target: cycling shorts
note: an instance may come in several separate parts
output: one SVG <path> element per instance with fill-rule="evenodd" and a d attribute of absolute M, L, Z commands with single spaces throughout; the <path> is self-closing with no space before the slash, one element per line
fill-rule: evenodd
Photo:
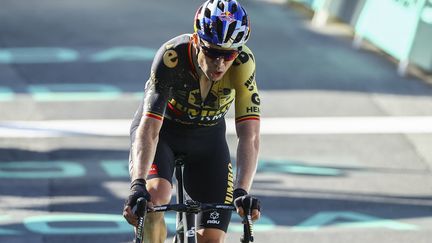
<path fill-rule="evenodd" d="M 233 181 L 233 174 L 229 150 L 226 140 L 226 130 L 225 121 L 223 120 L 216 125 L 209 127 L 184 125 L 179 123 L 164 119 L 160 134 L 154 161 L 148 176 L 147 181 L 156 178 L 163 178 L 172 183 L 173 174 L 175 166 L 174 160 L 176 155 L 184 155 L 185 162 L 183 175 L 184 181 L 184 187 L 188 195 L 194 200 L 204 203 L 232 203 Z M 226 232 L 231 218 L 231 212 L 226 210 L 215 210 L 198 214 L 197 228 L 216 228 Z M 135 130 L 132 130 L 131 136 L 133 144 Z"/>

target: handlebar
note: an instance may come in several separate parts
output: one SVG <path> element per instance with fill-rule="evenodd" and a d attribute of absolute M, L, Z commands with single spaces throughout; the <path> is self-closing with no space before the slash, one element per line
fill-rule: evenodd
<path fill-rule="evenodd" d="M 164 212 L 170 211 L 192 213 L 196 214 L 198 213 L 216 209 L 235 211 L 236 207 L 231 204 L 224 204 L 202 203 L 192 200 L 188 200 L 183 204 L 169 204 L 157 206 L 150 208 L 147 207 L 147 202 L 145 198 L 139 198 L 137 201 L 137 214 L 139 217 L 139 223 L 137 229 L 137 239 L 140 235 L 142 240 L 142 230 L 143 224 L 145 213 Z M 246 243 L 254 241 L 253 230 L 253 223 L 251 214 L 251 210 L 249 209 L 243 218 L 242 222 L 244 226 L 244 234 L 241 238 L 241 243 Z M 136 241 L 137 243 L 141 243 L 143 241 Z M 141 207 L 144 203 L 146 204 Z M 141 217 L 139 212 L 141 212 Z"/>
<path fill-rule="evenodd" d="M 147 211 L 148 213 L 155 212 L 160 212 L 173 211 L 180 212 L 193 213 L 197 214 L 198 213 L 216 209 L 218 209 L 234 211 L 236 210 L 235 206 L 234 206 L 230 204 L 218 204 L 200 203 L 195 201 L 189 200 L 188 200 L 183 204 L 168 204 L 159 206 L 155 206 L 152 208 L 148 208 Z"/>

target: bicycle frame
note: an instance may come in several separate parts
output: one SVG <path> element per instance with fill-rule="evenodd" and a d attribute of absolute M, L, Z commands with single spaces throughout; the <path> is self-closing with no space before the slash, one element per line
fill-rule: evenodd
<path fill-rule="evenodd" d="M 191 213 L 183 212 L 176 212 L 176 235 L 174 236 L 173 243 L 197 243 L 196 235 L 195 220 L 196 215 Z M 176 200 L 178 204 L 185 204 L 185 194 L 183 180 L 183 175 L 184 163 L 183 156 L 180 156 L 175 159 L 175 176 L 177 181 L 176 186 Z"/>

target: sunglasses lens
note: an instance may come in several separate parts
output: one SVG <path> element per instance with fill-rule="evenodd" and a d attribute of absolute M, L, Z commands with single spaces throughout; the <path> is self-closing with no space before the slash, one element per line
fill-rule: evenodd
<path fill-rule="evenodd" d="M 223 57 L 225 61 L 230 61 L 234 60 L 237 56 L 238 55 L 238 51 L 232 50 L 234 51 L 225 51 L 219 50 L 212 48 L 207 47 L 203 45 L 201 47 L 203 51 L 204 54 L 208 57 L 214 59 L 218 58 Z"/>
<path fill-rule="evenodd" d="M 234 60 L 237 56 L 237 52 L 234 52 L 228 55 L 224 56 L 224 58 L 226 61 L 230 61 Z"/>

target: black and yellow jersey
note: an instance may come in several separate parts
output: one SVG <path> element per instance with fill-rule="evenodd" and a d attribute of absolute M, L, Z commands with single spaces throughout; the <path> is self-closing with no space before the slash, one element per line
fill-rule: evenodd
<path fill-rule="evenodd" d="M 259 119 L 260 113 L 260 100 L 255 79 L 255 60 L 253 54 L 249 48 L 244 45 L 241 52 L 221 80 L 212 82 L 212 86 L 206 98 L 202 100 L 198 75 L 195 69 L 197 57 L 192 54 L 192 39 L 190 34 L 185 34 L 172 39 L 163 45 L 157 52 L 152 65 L 150 77 L 145 86 L 144 98 L 133 123 L 138 124 L 142 114 L 151 117 L 162 120 L 164 118 L 186 125 L 211 126 L 222 120 L 232 103 L 235 102 L 235 113 L 236 121 L 239 122 L 250 119 Z"/>

